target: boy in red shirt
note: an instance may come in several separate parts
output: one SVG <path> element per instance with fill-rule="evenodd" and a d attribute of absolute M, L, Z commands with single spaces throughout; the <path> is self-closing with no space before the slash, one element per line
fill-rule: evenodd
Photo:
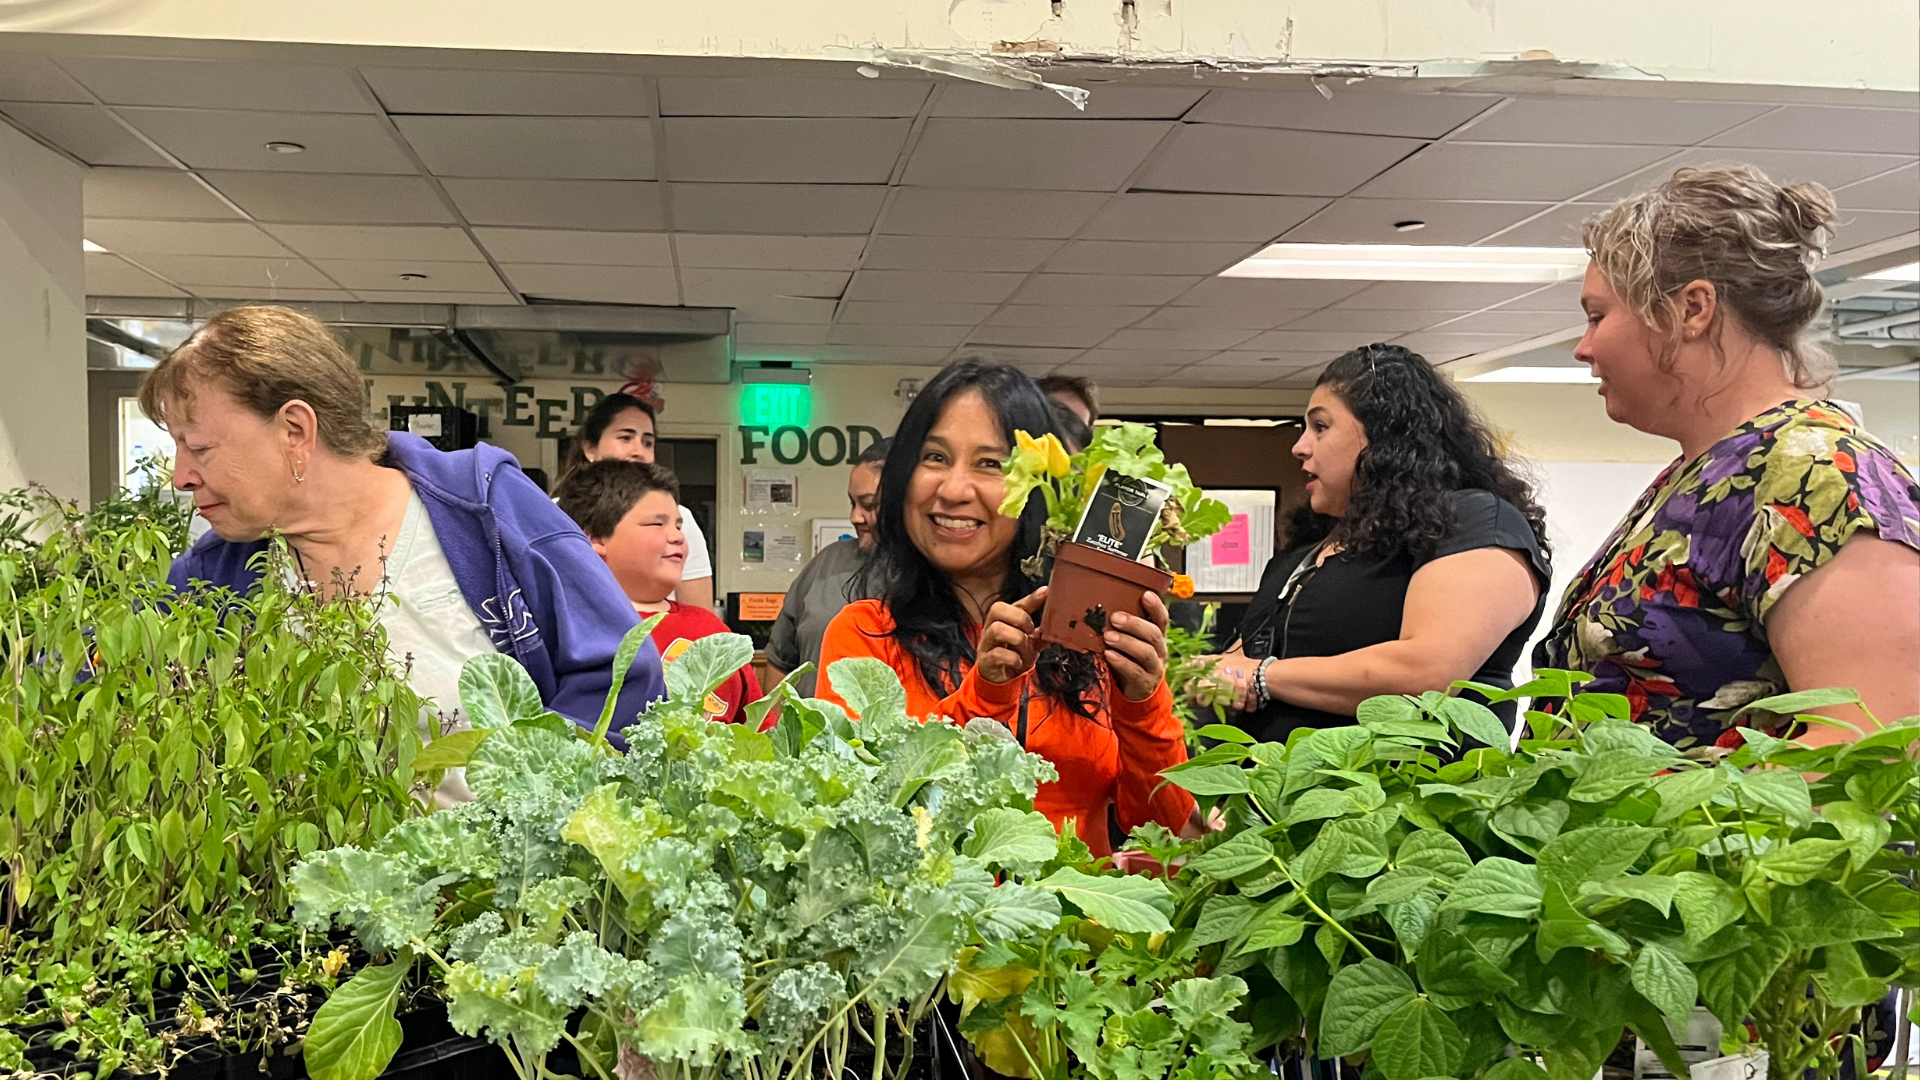
<path fill-rule="evenodd" d="M 650 634 L 661 653 L 669 662 L 693 640 L 730 631 L 723 621 L 709 610 L 667 599 L 680 584 L 688 545 L 680 524 L 677 480 L 669 469 L 652 463 L 606 459 L 573 469 L 554 495 L 559 505 L 584 531 L 598 554 L 603 558 L 641 618 L 666 613 Z M 745 705 L 762 697 L 762 689 L 749 665 L 722 683 L 708 699 L 709 716 L 727 722 L 738 722 Z"/>

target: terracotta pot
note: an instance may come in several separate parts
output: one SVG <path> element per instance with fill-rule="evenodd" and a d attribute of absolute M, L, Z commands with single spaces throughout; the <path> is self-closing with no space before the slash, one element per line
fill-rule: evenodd
<path fill-rule="evenodd" d="M 1143 601 L 1145 592 L 1165 593 L 1173 584 L 1173 575 L 1152 565 L 1129 561 L 1079 543 L 1061 543 L 1055 554 L 1040 630 L 1043 640 L 1083 652 L 1098 652 L 1105 649 L 1102 633 L 1111 614 L 1123 612 L 1144 618 Z"/>

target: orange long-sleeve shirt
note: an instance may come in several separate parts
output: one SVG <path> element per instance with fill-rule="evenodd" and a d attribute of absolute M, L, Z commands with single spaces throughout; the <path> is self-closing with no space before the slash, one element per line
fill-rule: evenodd
<path fill-rule="evenodd" d="M 1065 704 L 1036 692 L 1029 697 L 1027 720 L 1027 749 L 1048 759 L 1059 773 L 1059 780 L 1040 786 L 1035 805 L 1059 828 L 1075 820 L 1080 837 L 1098 857 L 1111 854 L 1106 812 L 1111 804 L 1124 831 L 1154 820 L 1176 831 L 1186 824 L 1196 804 L 1189 793 L 1160 779 L 1159 771 L 1188 760 L 1182 724 L 1172 711 L 1171 693 L 1163 681 L 1150 698 L 1135 703 L 1111 685 L 1105 688 L 1106 704 L 1093 721 L 1073 713 Z M 922 718 L 941 716 L 960 722 L 986 716 L 1017 730 L 1020 697 L 1031 673 L 1002 684 L 989 683 L 969 666 L 957 691 L 941 698 L 926 681 L 913 658 L 890 636 L 895 625 L 883 601 L 865 600 L 846 606 L 827 626 L 821 651 L 818 696 L 846 706 L 832 687 L 827 670 L 835 660 L 851 657 L 876 657 L 897 672 L 906 690 L 908 714 Z"/>

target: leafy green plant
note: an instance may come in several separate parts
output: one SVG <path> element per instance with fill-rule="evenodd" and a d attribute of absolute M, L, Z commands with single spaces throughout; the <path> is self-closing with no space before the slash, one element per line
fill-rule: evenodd
<path fill-rule="evenodd" d="M 862 717 L 857 725 L 834 703 L 794 696 L 791 677 L 748 710 L 746 725 L 713 724 L 701 710 L 705 696 L 751 658 L 751 642 L 734 634 L 703 638 L 665 668 L 669 695 L 623 729 L 629 752 L 617 754 L 603 738 L 619 679 L 650 627 L 643 623 L 624 642 L 601 730 L 588 737 L 544 711 L 526 673 L 504 655 L 473 658 L 461 674 L 461 701 L 476 730 L 432 743 L 422 756 L 438 765 L 464 764 L 475 801 L 402 825 L 376 844 L 317 852 L 295 871 L 296 913 L 306 926 L 350 925 L 368 951 L 392 960 L 359 973 L 320 1011 L 308 1040 L 307 1067 L 316 1080 L 367 1080 L 381 1070 L 399 1042 L 392 1009 L 405 969 L 421 961 L 447 1001 L 452 1024 L 503 1044 L 525 1080 L 553 1075 L 547 1057 L 564 1046 L 590 1076 L 735 1076 L 775 1080 L 810 1076 L 822 1060 L 839 1076 L 857 1043 L 868 1046 L 879 1078 L 933 1001 L 962 946 L 1044 931 L 1060 919 L 1062 882 L 1013 880 L 1057 855 L 1058 838 L 1030 799 L 1052 770 L 988 723 L 965 726 L 911 720 L 897 676 L 874 659 L 840 660 L 832 681 Z"/>
<path fill-rule="evenodd" d="M 1016 433 L 1017 447 L 1007 463 L 1006 495 L 999 512 L 1008 517 L 1020 517 L 1033 491 L 1040 490 L 1048 507 L 1041 550 L 1022 567 L 1037 577 L 1046 558 L 1075 532 L 1087 501 L 1106 472 L 1163 483 L 1173 488 L 1144 550 L 1157 556 L 1166 544 L 1187 545 L 1215 533 L 1232 519 L 1224 503 L 1206 497 L 1192 481 L 1184 464 L 1167 464 L 1151 426 L 1137 423 L 1098 426 L 1087 448 L 1071 456 L 1051 433 L 1037 439 L 1024 431 Z"/>
<path fill-rule="evenodd" d="M 279 586 L 282 554 L 270 555 L 265 585 L 246 598 L 218 592 L 175 596 L 164 583 L 170 553 L 185 545 L 188 510 L 153 486 L 85 512 L 33 489 L 0 496 L 0 656 L 8 688 L 0 702 L 0 938 L 0 1024 L 62 1023 L 55 1041 L 107 1072 L 120 1065 L 147 1071 L 168 1064 L 170 1016 L 156 1014 L 155 993 L 176 990 L 187 1026 L 203 1032 L 231 989 L 257 979 L 261 962 L 300 964 L 301 934 L 288 923 L 287 876 L 297 858 L 322 846 L 376 837 L 410 814 L 418 702 L 389 662 L 371 603 L 328 604 Z M 22 1048 L 0 1039 L 0 1067 L 23 1067 Z"/>
<path fill-rule="evenodd" d="M 1213 629 L 1219 608 L 1216 602 L 1204 606 L 1198 627 L 1191 631 L 1175 624 L 1166 630 L 1168 657 L 1165 680 L 1172 693 L 1174 711 L 1186 728 L 1190 752 L 1197 753 L 1203 749 L 1197 733 L 1201 720 L 1195 706 L 1208 708 L 1216 722 L 1225 720 L 1225 708 L 1233 702 L 1232 687 L 1213 684 L 1208 678 L 1213 672 L 1219 647 L 1213 640 Z"/>
<path fill-rule="evenodd" d="M 1920 903 L 1910 846 L 1920 826 L 1920 785 L 1914 762 L 1920 717 L 1887 726 L 1850 744 L 1813 749 L 1748 730 L 1744 746 L 1716 761 L 1691 761 L 1627 720 L 1624 698 L 1571 692 L 1581 676 L 1548 671 L 1515 692 L 1476 686 L 1490 697 L 1525 694 L 1569 699 L 1563 716 L 1529 713 L 1530 736 L 1512 753 L 1505 729 L 1485 706 L 1440 694 L 1369 699 L 1352 727 L 1300 732 L 1286 744 L 1249 744 L 1237 729 L 1213 725 L 1200 734 L 1226 741 L 1165 774 L 1224 819 L 1225 829 L 1191 843 L 1148 829 L 1127 846 L 1171 870 L 1161 939 L 1127 939 L 1124 962 L 1093 950 L 1038 953 L 1059 931 L 971 961 L 973 985 L 1000 987 L 1005 994 L 976 993 L 978 1009 L 997 1002 L 1037 1028 L 1053 1014 L 1024 996 L 1044 978 L 1087 999 L 1111 970 L 1152 962 L 1177 979 L 1245 979 L 1250 1048 L 1289 1043 L 1323 1058 L 1363 1059 L 1369 1077 L 1587 1080 L 1630 1028 L 1684 1076 L 1667 1020 L 1683 1027 L 1698 1002 L 1720 1019 L 1732 1053 L 1751 1037 L 1770 1054 L 1772 1080 L 1838 1074 L 1840 1035 L 1891 986 L 1920 984 Z M 1855 697 L 1827 691 L 1770 698 L 1752 707 L 1790 716 Z M 1039 1053 L 1033 1075 L 1109 1075 L 1068 1040 L 1079 1060 L 1063 1073 Z M 976 1045 L 995 1028 L 971 1024 Z"/>

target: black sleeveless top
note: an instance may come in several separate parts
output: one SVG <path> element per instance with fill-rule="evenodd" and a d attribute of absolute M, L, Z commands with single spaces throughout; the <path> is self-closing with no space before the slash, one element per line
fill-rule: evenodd
<path fill-rule="evenodd" d="M 1323 657 L 1342 654 L 1400 638 L 1406 591 L 1413 573 L 1435 559 L 1485 547 L 1505 548 L 1523 554 L 1538 579 L 1540 594 L 1530 615 L 1503 640 L 1472 677 L 1474 681 L 1510 688 L 1512 672 L 1547 600 L 1552 570 L 1525 517 L 1516 507 L 1485 490 L 1454 491 L 1455 527 L 1419 560 L 1401 548 L 1386 556 L 1337 552 L 1318 567 L 1301 566 L 1316 545 L 1294 548 L 1271 559 L 1242 621 L 1240 635 L 1244 655 L 1253 658 Z M 1296 727 L 1322 728 L 1354 724 L 1354 717 L 1302 707 L 1276 700 L 1266 708 L 1229 720 L 1261 741 L 1284 741 Z M 1492 707 L 1511 728 L 1516 707 L 1512 702 Z M 1286 598 L 1280 595 L 1297 568 L 1300 572 Z"/>

